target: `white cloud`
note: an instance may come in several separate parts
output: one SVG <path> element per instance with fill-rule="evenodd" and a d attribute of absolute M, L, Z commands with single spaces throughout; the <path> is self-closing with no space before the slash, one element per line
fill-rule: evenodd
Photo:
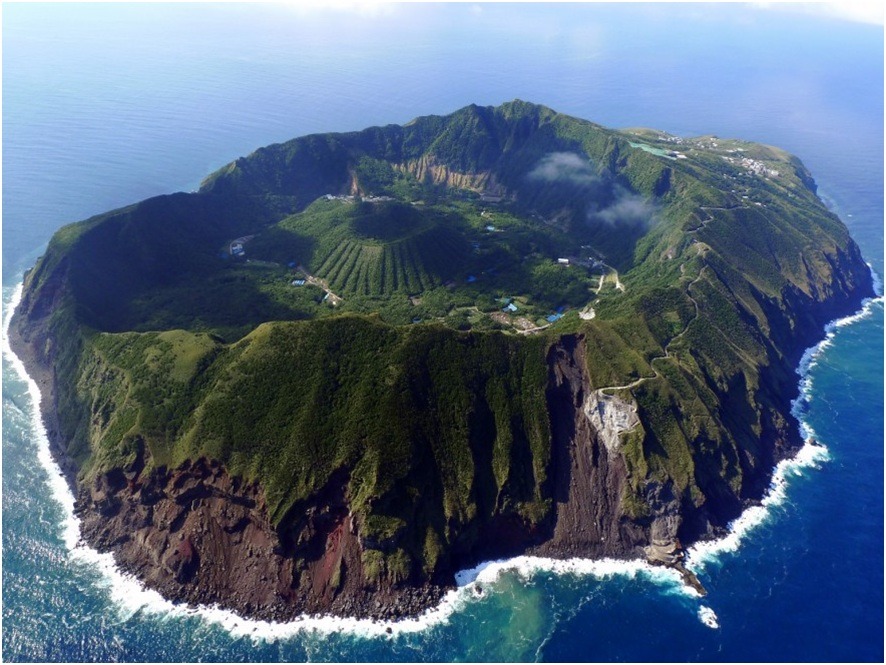
<path fill-rule="evenodd" d="M 540 180 L 551 182 L 556 181 L 568 181 L 580 184 L 589 184 L 599 180 L 587 159 L 575 153 L 565 152 L 558 152 L 545 155 L 527 176 L 531 179 Z"/>
<path fill-rule="evenodd" d="M 656 211 L 655 207 L 648 203 L 640 196 L 630 193 L 625 190 L 616 190 L 617 198 L 613 204 L 591 215 L 592 219 L 600 220 L 611 226 L 622 225 L 634 226 L 651 224 Z"/>
<path fill-rule="evenodd" d="M 844 0 L 840 1 L 820 2 L 755 2 L 751 4 L 759 9 L 789 11 L 831 17 L 838 19 L 876 25 L 884 25 L 884 6 L 882 0 Z"/>

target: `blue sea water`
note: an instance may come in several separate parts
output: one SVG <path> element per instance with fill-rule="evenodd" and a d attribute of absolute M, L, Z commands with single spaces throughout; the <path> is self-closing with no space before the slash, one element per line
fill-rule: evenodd
<path fill-rule="evenodd" d="M 469 103 L 494 104 L 519 97 L 612 127 L 649 126 L 686 136 L 713 134 L 771 143 L 798 155 L 815 174 L 822 195 L 846 223 L 877 275 L 883 274 L 883 28 L 777 8 L 725 5 L 416 5 L 344 10 L 301 10 L 284 5 L 142 5 L 5 5 L 3 9 L 3 318 L 5 322 L 23 271 L 33 264 L 58 226 L 153 195 L 195 188 L 211 170 L 260 146 L 311 132 L 344 131 L 454 110 Z M 69 498 L 53 473 L 34 415 L 34 394 L 4 347 L 2 473 L 2 656 L 7 661 L 541 660 L 556 661 L 883 661 L 883 411 L 883 300 L 870 304 L 864 315 L 833 328 L 827 342 L 808 360 L 798 412 L 824 448 L 805 449 L 806 460 L 782 468 L 771 501 L 738 524 L 735 538 L 693 556 L 708 597 L 690 596 L 669 574 L 637 566 L 519 561 L 481 571 L 482 598 L 466 586 L 430 619 L 399 626 L 389 636 L 381 626 L 314 621 L 284 628 L 240 622 L 225 614 L 174 608 L 115 574 L 107 559 L 76 545 Z"/>

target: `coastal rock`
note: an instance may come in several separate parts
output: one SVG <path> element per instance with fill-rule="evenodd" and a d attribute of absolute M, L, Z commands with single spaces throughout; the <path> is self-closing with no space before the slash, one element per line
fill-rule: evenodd
<path fill-rule="evenodd" d="M 174 469 L 149 469 L 137 477 L 138 483 L 114 483 L 113 474 L 102 474 L 91 487 L 81 487 L 76 507 L 83 537 L 101 551 L 112 551 L 120 568 L 138 576 L 145 584 L 171 599 L 197 604 L 216 604 L 249 616 L 271 620 L 288 620 L 304 613 L 319 614 L 328 613 L 369 618 L 393 618 L 419 612 L 439 602 L 444 588 L 429 584 L 416 588 L 396 589 L 386 584 L 370 592 L 361 575 L 360 543 L 351 531 L 348 515 L 314 510 L 300 523 L 291 527 L 283 540 L 269 522 L 263 492 L 254 485 L 236 482 L 218 463 L 201 459 Z M 117 507 L 110 513 L 102 509 L 110 501 Z"/>
<path fill-rule="evenodd" d="M 198 192 L 158 197 L 72 225 L 58 234 L 26 279 L 22 301 L 11 322 L 9 341 L 39 385 L 51 448 L 75 490 L 83 538 L 168 599 L 224 606 L 247 616 L 279 620 L 305 613 L 384 618 L 412 616 L 439 602 L 458 570 L 494 558 L 519 555 L 643 558 L 681 570 L 683 545 L 717 534 L 767 490 L 774 465 L 802 446 L 790 405 L 797 392 L 795 366 L 827 321 L 852 312 L 872 291 L 870 272 L 844 226 L 816 199 L 811 177 L 797 160 L 743 142 L 742 150 L 777 162 L 778 178 L 753 205 L 724 188 L 727 161 L 700 142 L 693 147 L 704 159 L 670 160 L 634 146 L 630 136 L 517 100 L 498 108 L 468 107 L 451 115 L 349 134 L 306 137 L 256 151 L 209 176 Z M 289 307 L 293 275 L 319 246 L 341 252 L 316 263 L 311 289 L 360 263 L 341 296 L 357 309 L 384 300 L 403 325 L 388 324 L 378 312 L 329 315 L 321 293 L 305 311 Z M 526 287 L 523 301 L 496 301 L 512 281 L 483 292 L 474 304 L 424 323 L 412 311 L 465 284 L 482 291 L 499 269 Z M 535 328 L 520 309 L 547 285 L 557 297 L 576 283 L 584 312 L 593 300 L 593 317 L 546 315 Z M 235 237 L 273 258 L 248 267 L 225 250 Z M 613 228 L 607 217 L 625 199 L 649 217 Z M 225 304 L 194 314 L 205 293 L 181 291 L 205 286 Z M 586 232 L 577 259 L 552 253 Z M 282 276 L 270 287 L 252 266 Z M 528 325 L 506 328 L 515 309 Z M 570 283 L 578 269 L 594 276 Z"/>
<path fill-rule="evenodd" d="M 601 403 L 593 395 L 587 370 L 584 340 L 579 336 L 564 336 L 551 349 L 548 356 L 549 377 L 547 398 L 552 428 L 552 445 L 551 476 L 554 504 L 553 528 L 549 540 L 529 550 L 541 556 L 567 557 L 572 556 L 599 557 L 605 556 L 626 557 L 649 540 L 644 528 L 626 518 L 622 500 L 628 478 L 626 463 L 617 450 L 618 432 L 607 429 L 603 419 L 590 416 L 588 405 Z"/>

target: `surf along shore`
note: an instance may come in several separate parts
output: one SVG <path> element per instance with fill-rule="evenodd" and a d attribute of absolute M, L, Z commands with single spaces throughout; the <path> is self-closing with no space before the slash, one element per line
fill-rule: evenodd
<path fill-rule="evenodd" d="M 185 604 L 165 599 L 158 592 L 145 588 L 135 577 L 119 567 L 111 554 L 98 552 L 80 539 L 80 522 L 75 514 L 76 466 L 66 455 L 55 420 L 52 372 L 27 356 L 27 345 L 17 343 L 10 321 L 23 293 L 19 283 L 7 307 L 3 330 L 3 351 L 23 381 L 27 382 L 31 399 L 39 406 L 32 418 L 39 459 L 49 475 L 52 494 L 65 510 L 65 541 L 72 558 L 96 566 L 111 583 L 110 592 L 115 603 L 132 610 L 140 608 L 153 612 L 200 616 L 209 622 L 221 625 L 232 633 L 269 639 L 284 638 L 305 630 L 325 632 L 346 632 L 364 635 L 386 635 L 423 630 L 447 619 L 465 604 L 483 598 L 485 586 L 494 585 L 501 574 L 512 570 L 527 578 L 540 571 L 587 576 L 603 579 L 616 575 L 646 578 L 654 583 L 680 587 L 691 597 L 698 594 L 682 584 L 679 573 L 670 568 L 654 567 L 640 560 L 587 559 L 583 558 L 561 559 L 525 556 L 483 563 L 456 575 L 457 588 L 443 591 L 437 598 L 424 600 L 426 606 L 413 608 L 407 617 L 395 620 L 369 615 L 350 617 L 326 615 L 303 615 L 287 622 L 242 617 L 237 612 L 215 606 Z M 687 549 L 685 563 L 688 573 L 701 572 L 710 561 L 737 549 L 748 533 L 768 518 L 771 508 L 785 502 L 789 478 L 828 460 L 827 448 L 814 442 L 814 432 L 801 420 L 803 402 L 810 399 L 808 373 L 840 328 L 861 320 L 884 302 L 881 297 L 865 300 L 861 310 L 849 316 L 832 321 L 826 326 L 824 339 L 806 350 L 798 367 L 800 395 L 793 403 L 806 443 L 794 457 L 780 461 L 773 472 L 770 488 L 759 504 L 749 507 L 730 525 L 727 535 L 716 539 L 699 541 Z"/>

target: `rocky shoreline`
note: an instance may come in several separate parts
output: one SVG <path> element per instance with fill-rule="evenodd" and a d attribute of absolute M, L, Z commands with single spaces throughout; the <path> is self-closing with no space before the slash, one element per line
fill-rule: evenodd
<path fill-rule="evenodd" d="M 142 449 L 131 466 L 101 475 L 91 487 L 77 483 L 77 465 L 68 454 L 57 423 L 55 378 L 51 363 L 42 362 L 36 349 L 52 348 L 45 340 L 23 331 L 23 319 L 16 314 L 9 329 L 10 345 L 40 389 L 42 414 L 52 452 L 76 498 L 75 511 L 83 541 L 98 551 L 113 553 L 117 567 L 174 603 L 220 607 L 250 619 L 284 622 L 309 614 L 387 621 L 415 617 L 439 605 L 444 594 L 456 586 L 429 583 L 376 586 L 370 589 L 360 583 L 360 574 L 346 574 L 339 589 L 315 588 L 316 572 L 295 570 L 291 551 L 268 522 L 261 489 L 228 476 L 219 463 L 202 459 L 173 470 L 163 468 L 147 471 Z M 630 559 L 642 558 L 642 535 L 631 545 L 615 539 L 604 550 L 591 542 L 571 542 L 563 528 L 559 536 L 540 546 L 528 545 L 511 550 L 510 555 L 527 554 L 557 559 L 606 557 Z M 359 569 L 359 554 L 353 540 L 339 555 L 345 569 Z M 465 566 L 500 557 L 499 550 L 486 557 L 481 554 L 464 562 Z M 580 497 L 573 496 L 569 513 L 577 516 L 574 505 Z"/>
<path fill-rule="evenodd" d="M 438 604 L 447 588 L 432 584 L 393 586 L 380 584 L 368 589 L 362 580 L 359 546 L 346 517 L 339 522 L 333 512 L 318 518 L 306 531 L 314 536 L 310 542 L 295 544 L 284 537 L 269 523 L 262 489 L 231 477 L 220 464 L 201 459 L 172 470 L 161 468 L 143 473 L 144 459 L 140 455 L 130 467 L 101 475 L 91 487 L 81 487 L 75 507 L 84 540 L 100 551 L 112 551 L 119 566 L 170 600 L 197 605 L 216 605 L 253 619 L 288 621 L 303 615 L 331 614 L 336 616 L 391 620 L 417 615 Z M 308 560 L 317 545 L 323 550 L 314 560 Z"/>
<path fill-rule="evenodd" d="M 246 618 L 278 622 L 290 621 L 307 614 L 388 621 L 417 616 L 439 605 L 444 593 L 456 587 L 428 583 L 370 589 L 346 583 L 331 600 L 327 594 L 325 603 L 307 589 L 284 589 L 279 584 L 281 578 L 293 579 L 291 570 L 282 571 L 292 562 L 280 554 L 280 544 L 262 512 L 263 504 L 260 487 L 242 485 L 236 478 L 230 478 L 218 464 L 204 459 L 175 470 L 158 469 L 145 478 L 140 475 L 145 462 L 140 456 L 133 466 L 110 478 L 106 473 L 94 487 L 77 486 L 77 466 L 67 453 L 56 422 L 54 375 L 51 368 L 38 360 L 34 342 L 24 341 L 17 316 L 10 327 L 10 344 L 41 391 L 41 410 L 52 452 L 77 499 L 75 509 L 84 541 L 99 551 L 113 553 L 118 567 L 173 602 L 221 607 Z M 623 541 L 604 549 L 592 542 L 578 542 L 574 536 L 586 530 L 578 527 L 574 531 L 562 530 L 546 542 L 513 553 L 560 559 L 602 557 L 646 560 L 652 564 L 676 569 L 685 583 L 702 595 L 706 592 L 696 576 L 684 567 L 682 544 L 642 548 L 642 535 L 630 546 Z M 216 535 L 223 532 L 228 540 L 212 542 L 220 555 L 213 573 L 202 572 L 208 583 L 192 584 L 195 551 L 206 550 L 211 521 Z M 701 535 L 700 540 L 714 539 L 725 534 L 713 530 Z M 577 513 L 561 522 L 561 526 L 583 518 Z M 569 379 L 581 381 L 573 365 Z M 169 484 L 175 490 L 167 493 L 157 484 Z M 760 503 L 756 500 L 746 500 L 743 509 Z M 779 458 L 791 457 L 786 447 Z M 278 585 L 268 584 L 275 574 Z"/>
<path fill-rule="evenodd" d="M 28 375 L 36 384 L 40 393 L 40 401 L 39 408 L 43 424 L 45 428 L 51 454 L 59 467 L 73 495 L 77 496 L 78 486 L 77 479 L 79 470 L 75 461 L 69 456 L 59 428 L 56 405 L 55 377 L 50 365 L 39 360 L 36 350 L 38 342 L 32 342 L 23 336 L 20 328 L 21 318 L 17 308 L 8 329 L 9 343 L 13 352 L 21 361 Z"/>
<path fill-rule="evenodd" d="M 727 506 L 706 505 L 702 511 L 685 511 L 666 486 L 649 485 L 649 504 L 657 507 L 655 516 L 646 526 L 625 517 L 621 503 L 626 475 L 624 460 L 611 449 L 611 437 L 598 436 L 582 411 L 591 389 L 579 338 L 566 335 L 549 352 L 548 408 L 552 425 L 553 518 L 546 533 L 529 533 L 508 524 L 489 525 L 490 531 L 477 547 L 452 558 L 451 569 L 434 578 L 368 583 L 364 573 L 359 525 L 351 517 L 341 478 L 304 507 L 304 516 L 280 532 L 269 521 L 261 488 L 229 476 L 219 463 L 201 458 L 174 469 L 154 468 L 146 461 L 144 447 L 128 467 L 101 474 L 89 487 L 77 482 L 78 467 L 67 451 L 58 416 L 54 366 L 56 344 L 46 323 L 61 287 L 50 290 L 50 302 L 28 303 L 27 291 L 9 326 L 10 345 L 40 389 L 42 414 L 52 452 L 77 499 L 75 510 L 84 541 L 101 552 L 112 552 L 119 567 L 171 601 L 200 605 L 215 605 L 252 619 L 288 621 L 307 614 L 385 620 L 416 616 L 438 605 L 446 591 L 454 588 L 453 572 L 487 560 L 524 554 L 560 559 L 591 558 L 642 559 L 677 570 L 686 584 L 703 594 L 699 580 L 683 565 L 683 544 L 721 537 L 723 519 L 733 519 L 764 496 L 777 462 L 793 456 L 802 444 L 789 405 L 798 392 L 794 370 L 805 349 L 821 340 L 826 322 L 851 314 L 873 290 L 854 275 L 855 292 L 843 285 L 820 300 L 785 294 L 801 325 L 777 333 L 788 336 L 787 353 L 769 368 L 782 420 L 768 436 L 768 464 L 752 481 L 750 494 Z M 837 261 L 854 266 L 853 257 L 843 255 Z"/>

